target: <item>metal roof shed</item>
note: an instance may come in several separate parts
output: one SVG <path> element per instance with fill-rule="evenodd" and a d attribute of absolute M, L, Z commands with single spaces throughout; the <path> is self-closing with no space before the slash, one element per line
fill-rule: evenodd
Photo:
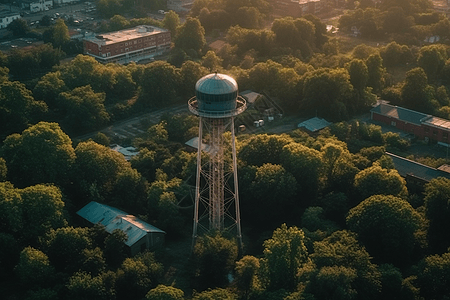
<path fill-rule="evenodd" d="M 150 249 L 164 243 L 165 232 L 143 221 L 136 217 L 118 209 L 107 205 L 92 201 L 77 212 L 78 215 L 93 224 L 99 224 L 103 225 L 108 233 L 112 233 L 116 229 L 120 229 L 129 237 L 125 243 L 130 249 L 131 255 L 134 255 L 146 249 Z"/>

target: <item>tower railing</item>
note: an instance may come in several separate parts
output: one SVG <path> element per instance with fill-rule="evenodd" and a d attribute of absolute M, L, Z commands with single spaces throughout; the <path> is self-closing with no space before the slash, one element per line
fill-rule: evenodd
<path fill-rule="evenodd" d="M 246 110 L 247 106 L 246 101 L 243 97 L 239 96 L 237 97 L 236 102 L 236 107 L 235 109 L 227 110 L 216 111 L 206 110 L 200 110 L 198 107 L 198 102 L 196 97 L 195 96 L 188 100 L 188 107 L 191 112 L 196 115 L 208 118 L 223 118 L 235 116 L 241 113 Z"/>

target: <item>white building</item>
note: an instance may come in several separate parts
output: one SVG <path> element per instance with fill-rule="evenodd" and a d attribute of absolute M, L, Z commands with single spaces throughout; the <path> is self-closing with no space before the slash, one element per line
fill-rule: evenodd
<path fill-rule="evenodd" d="M 13 21 L 22 17 L 19 15 L 21 14 L 12 12 L 8 12 L 6 13 L 0 13 L 0 29 L 5 28 Z"/>
<path fill-rule="evenodd" d="M 24 0 L 22 3 L 22 8 L 31 10 L 29 11 L 33 13 L 34 13 L 42 11 L 45 11 L 50 9 L 53 8 L 53 0 Z"/>

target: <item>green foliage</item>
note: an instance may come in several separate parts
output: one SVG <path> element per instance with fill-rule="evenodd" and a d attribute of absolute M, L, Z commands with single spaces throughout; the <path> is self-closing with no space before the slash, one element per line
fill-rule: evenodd
<path fill-rule="evenodd" d="M 320 69 L 304 74 L 301 80 L 302 100 L 301 107 L 309 111 L 315 111 L 320 115 L 331 121 L 338 121 L 347 119 L 350 113 L 352 113 L 351 108 L 359 106 L 355 101 L 353 94 L 353 87 L 350 82 L 350 77 L 348 73 L 345 69 Z"/>
<path fill-rule="evenodd" d="M 188 17 L 183 25 L 179 28 L 178 33 L 175 40 L 175 47 L 182 49 L 185 51 L 192 49 L 199 54 L 200 54 L 206 44 L 205 35 L 204 37 L 205 31 L 199 20 L 195 18 Z"/>
<path fill-rule="evenodd" d="M 171 286 L 159 285 L 155 288 L 150 290 L 146 295 L 146 299 L 149 300 L 183 300 L 184 298 L 184 292 L 181 290 Z"/>
<path fill-rule="evenodd" d="M 434 299 L 441 299 L 443 300 L 447 298 L 445 295 L 450 295 L 450 253 L 446 252 L 441 255 L 434 255 L 428 256 L 419 263 L 418 266 L 417 282 L 420 289 L 420 292 L 423 297 L 428 297 Z"/>
<path fill-rule="evenodd" d="M 84 259 L 83 250 L 91 247 L 91 241 L 89 237 L 88 229 L 86 228 L 63 227 L 55 230 L 52 229 L 45 237 L 45 245 L 46 250 L 45 252 L 48 256 L 52 265 L 56 268 L 57 271 L 63 271 L 70 273 L 78 270 Z"/>
<path fill-rule="evenodd" d="M 121 265 L 123 261 L 126 257 L 126 252 L 125 243 L 128 238 L 126 233 L 120 229 L 114 229 L 111 234 L 106 237 L 104 243 L 105 241 L 105 246 L 104 250 L 105 258 L 108 264 L 113 267 L 117 267 Z"/>
<path fill-rule="evenodd" d="M 27 89 L 25 85 L 19 82 L 4 81 L 0 83 L 0 133 L 5 135 L 15 132 L 19 132 L 27 127 L 29 123 L 34 123 L 44 116 L 47 111 L 47 105 L 43 102 L 34 100 L 30 90 Z"/>
<path fill-rule="evenodd" d="M 58 18 L 55 23 L 53 27 L 53 31 L 52 42 L 53 46 L 57 48 L 61 48 L 62 47 L 70 41 L 70 37 L 68 28 L 63 19 L 59 18 Z"/>
<path fill-rule="evenodd" d="M 329 299 L 330 294 L 345 295 L 351 298 L 364 299 L 378 299 L 380 287 L 380 274 L 375 264 L 371 263 L 371 258 L 368 252 L 359 243 L 354 233 L 345 230 L 335 232 L 330 236 L 320 241 L 314 242 L 314 252 L 311 257 L 317 268 L 313 273 L 314 279 L 307 287 L 307 291 L 311 289 L 314 295 L 322 299 Z M 336 275 L 336 282 L 331 278 L 333 273 Z M 316 282 L 319 284 L 317 287 Z"/>
<path fill-rule="evenodd" d="M 359 195 L 359 199 L 365 199 L 373 195 L 392 195 L 400 197 L 406 197 L 408 193 L 405 180 L 400 176 L 396 170 L 391 170 L 383 169 L 380 165 L 374 164 L 373 166 L 363 170 L 356 174 L 354 184 L 355 188 Z"/>
<path fill-rule="evenodd" d="M 351 209 L 347 217 L 347 224 L 351 230 L 357 232 L 360 240 L 367 248 L 370 253 L 378 260 L 382 262 L 392 263 L 397 266 L 403 266 L 410 262 L 415 244 L 415 233 L 419 228 L 424 219 L 417 213 L 407 201 L 390 195 L 375 195 L 365 200 L 355 207 Z"/>
<path fill-rule="evenodd" d="M 299 269 L 305 264 L 309 262 L 308 252 L 304 243 L 305 237 L 303 231 L 295 227 L 287 227 L 286 224 L 282 224 L 281 227 L 276 229 L 273 233 L 272 238 L 265 241 L 264 244 L 263 258 L 261 262 L 263 270 L 264 281 L 269 289 L 272 290 L 283 288 L 288 290 L 292 290 L 298 282 L 299 278 Z"/>
<path fill-rule="evenodd" d="M 108 299 L 103 281 L 101 276 L 92 276 L 91 274 L 83 272 L 76 272 L 71 276 L 67 285 L 68 293 L 68 299 L 74 299 L 72 300 L 80 299 L 93 300 L 97 299 L 104 300 Z"/>
<path fill-rule="evenodd" d="M 402 282 L 403 280 L 401 271 L 397 268 L 390 264 L 383 264 L 379 266 L 379 270 L 381 274 L 381 285 L 382 287 L 381 292 L 381 296 L 384 299 L 399 299 L 401 296 Z"/>
<path fill-rule="evenodd" d="M 31 247 L 25 247 L 20 254 L 19 264 L 15 267 L 15 271 L 22 285 L 29 288 L 36 287 L 41 287 L 48 286 L 52 278 L 55 274 L 55 270 L 50 264 L 49 260 L 46 254 L 39 250 L 35 249 Z"/>
<path fill-rule="evenodd" d="M 216 288 L 214 289 L 208 290 L 194 295 L 193 300 L 236 300 L 237 298 L 235 294 L 228 290 L 220 288 Z"/>
<path fill-rule="evenodd" d="M 164 18 L 162 21 L 163 26 L 171 32 L 171 35 L 172 39 L 176 37 L 178 28 L 180 25 L 180 19 L 178 14 L 172 10 L 169 10 L 169 12 L 165 14 Z"/>
<path fill-rule="evenodd" d="M 12 32 L 14 36 L 24 36 L 30 29 L 25 19 L 19 18 L 14 20 L 9 24 L 8 23 L 7 29 Z"/>
<path fill-rule="evenodd" d="M 236 262 L 235 273 L 236 278 L 235 279 L 238 290 L 242 293 L 244 298 L 248 298 L 251 293 L 260 289 L 260 282 L 258 277 L 260 266 L 259 259 L 253 256 L 246 255 L 238 261 Z"/>
<path fill-rule="evenodd" d="M 52 123 L 41 122 L 23 131 L 21 135 L 17 134 L 8 136 L 5 140 L 2 149 L 2 154 L 6 161 L 8 169 L 8 175 L 12 182 L 19 186 L 25 186 L 40 183 L 46 183 L 65 184 L 69 179 L 70 172 L 75 159 L 75 153 L 70 139 L 60 128 L 58 124 Z"/>
<path fill-rule="evenodd" d="M 63 124 L 67 131 L 78 133 L 86 132 L 86 131 L 99 128 L 106 125 L 109 121 L 110 117 L 104 105 L 105 97 L 105 93 L 95 93 L 89 84 L 88 86 L 79 87 L 67 92 L 61 92 L 59 95 L 58 100 L 62 109 L 66 110 L 66 115 L 63 121 Z"/>
<path fill-rule="evenodd" d="M 239 149 L 238 155 L 240 159 L 247 163 L 248 165 L 261 166 L 266 163 L 276 164 L 280 164 L 282 151 L 283 147 L 288 144 L 293 140 L 286 135 L 276 135 L 258 134 L 260 135 L 253 136 L 243 142 Z"/>
<path fill-rule="evenodd" d="M 429 232 L 428 230 L 430 244 L 439 252 L 447 249 L 450 245 L 449 231 L 445 229 L 450 225 L 450 219 L 449 221 L 450 211 L 449 203 L 450 195 L 450 180 L 442 177 L 430 181 L 425 187 L 424 199 L 425 203 L 426 215 L 429 220 Z"/>
<path fill-rule="evenodd" d="M 180 80 L 178 69 L 166 62 L 161 61 L 157 61 L 150 64 L 146 65 L 143 71 L 143 77 L 139 83 L 145 96 L 140 99 L 141 103 L 145 106 L 150 107 L 156 107 L 167 106 L 173 103 L 175 99 L 178 84 Z"/>
<path fill-rule="evenodd" d="M 253 204 L 258 207 L 254 213 L 260 221 L 266 221 L 272 218 L 275 220 L 283 220 L 286 216 L 286 207 L 292 207 L 293 198 L 296 194 L 297 183 L 295 178 L 280 165 L 268 164 L 264 164 L 256 169 L 255 177 L 250 188 L 254 199 Z"/>
<path fill-rule="evenodd" d="M 430 94 L 432 88 L 428 86 L 428 81 L 427 76 L 425 72 L 422 68 L 418 67 L 410 70 L 406 74 L 405 84 L 403 86 L 401 90 L 401 96 L 405 107 L 418 111 L 425 113 L 433 113 L 434 109 L 434 105 L 432 101 L 433 96 L 434 95 Z"/>
<path fill-rule="evenodd" d="M 123 155 L 115 151 L 91 141 L 87 141 L 78 144 L 75 150 L 76 155 L 76 159 L 74 167 L 74 182 L 77 187 L 77 191 L 82 198 L 89 197 L 93 200 L 95 199 L 100 201 L 103 199 L 111 201 L 116 200 L 111 198 L 116 193 L 120 193 L 119 196 L 126 194 L 130 186 L 122 184 L 127 181 L 134 189 L 140 185 L 141 179 L 139 175 L 132 172 L 130 163 L 126 161 Z M 80 206 L 88 202 L 81 200 Z M 143 199 L 133 199 L 137 202 Z M 119 186 L 116 184 L 123 183 Z"/>
<path fill-rule="evenodd" d="M 227 282 L 227 274 L 233 270 L 238 253 L 237 243 L 218 234 L 214 236 L 204 236 L 197 239 L 193 251 L 193 274 L 197 281 L 197 285 L 202 289 L 209 287 L 219 287 L 224 286 Z"/>
<path fill-rule="evenodd" d="M 120 268 L 117 272 L 117 278 L 116 285 L 117 297 L 120 299 L 128 298 L 133 299 L 139 299 L 144 298 L 148 291 L 156 287 L 160 281 L 163 271 L 163 265 L 156 261 L 153 253 L 149 252 L 144 252 L 132 258 L 128 258 L 124 260 Z"/>

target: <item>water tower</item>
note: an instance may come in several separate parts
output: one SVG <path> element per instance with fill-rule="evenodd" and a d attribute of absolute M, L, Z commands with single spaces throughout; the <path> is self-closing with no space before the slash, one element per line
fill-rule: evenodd
<path fill-rule="evenodd" d="M 238 95 L 238 85 L 232 77 L 223 74 L 216 73 L 205 76 L 198 80 L 195 87 L 197 95 L 188 101 L 189 110 L 199 117 L 199 127 L 197 161 L 197 170 L 194 211 L 193 238 L 193 246 L 199 234 L 214 231 L 235 230 L 240 248 L 242 243 L 240 220 L 235 137 L 234 118 L 246 109 L 246 101 Z M 231 141 L 224 141 L 224 133 L 231 130 Z M 231 142 L 231 153 L 223 147 L 228 147 Z"/>

